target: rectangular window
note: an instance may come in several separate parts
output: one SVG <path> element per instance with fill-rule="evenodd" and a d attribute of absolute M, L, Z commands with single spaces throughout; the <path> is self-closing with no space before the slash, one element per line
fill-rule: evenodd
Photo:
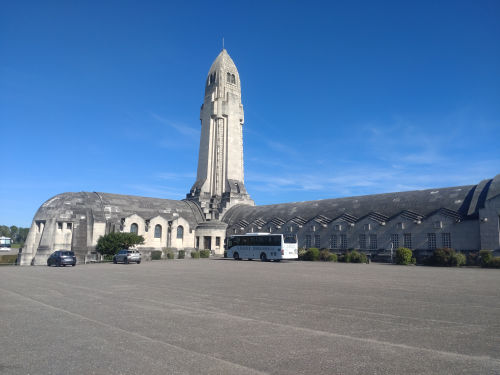
<path fill-rule="evenodd" d="M 341 249 L 347 249 L 348 245 L 347 236 L 348 235 L 342 234 L 340 236 L 341 245 L 340 243 L 341 247 Z"/>
<path fill-rule="evenodd" d="M 332 235 L 330 238 L 330 248 L 335 249 L 337 249 L 338 248 L 337 235 Z"/>
<path fill-rule="evenodd" d="M 305 238 L 305 246 L 306 248 L 310 248 L 311 246 L 311 235 L 306 235 Z"/>
<path fill-rule="evenodd" d="M 359 243 L 360 249 L 366 249 L 366 235 L 364 234 L 360 234 L 359 237 Z"/>
<path fill-rule="evenodd" d="M 367 231 L 371 230 L 371 224 L 364 224 L 364 230 Z"/>
<path fill-rule="evenodd" d="M 404 233 L 404 247 L 410 249 L 412 249 L 412 238 L 411 233 Z"/>
<path fill-rule="evenodd" d="M 314 243 L 316 248 L 320 248 L 321 243 L 320 236 L 321 235 L 315 235 L 314 239 Z"/>
<path fill-rule="evenodd" d="M 59 230 L 62 230 L 63 228 L 63 223 L 62 222 L 58 222 L 57 225 Z"/>
<path fill-rule="evenodd" d="M 199 249 L 200 245 L 199 247 L 200 243 L 200 238 L 198 235 L 196 238 L 196 248 Z"/>
<path fill-rule="evenodd" d="M 67 229 L 70 230 L 72 229 L 72 224 L 73 223 L 69 222 L 67 224 Z"/>
<path fill-rule="evenodd" d="M 342 230 L 342 226 L 340 224 L 336 224 L 334 227 L 334 228 L 336 231 L 340 231 Z"/>
<path fill-rule="evenodd" d="M 441 229 L 442 227 L 442 222 L 440 221 L 435 221 L 434 224 L 434 228 L 437 229 Z"/>
<path fill-rule="evenodd" d="M 405 226 L 403 222 L 399 222 L 397 225 L 397 229 L 400 229 L 401 230 L 405 229 Z"/>
<path fill-rule="evenodd" d="M 428 249 L 431 250 L 437 249 L 436 248 L 436 234 L 434 233 L 429 233 L 427 234 L 428 244 Z"/>
<path fill-rule="evenodd" d="M 220 237 L 216 237 L 216 246 L 219 247 L 220 247 L 220 246 L 221 240 L 220 242 Z"/>
<path fill-rule="evenodd" d="M 372 234 L 371 236 L 370 234 L 370 250 L 376 250 L 378 247 L 377 240 L 377 236 L 376 234 Z"/>
<path fill-rule="evenodd" d="M 392 248 L 395 250 L 399 248 L 399 234 L 391 234 L 391 240 Z"/>
<path fill-rule="evenodd" d="M 445 248 L 451 248 L 451 234 L 449 233 L 443 233 L 441 234 L 442 240 L 442 247 Z"/>

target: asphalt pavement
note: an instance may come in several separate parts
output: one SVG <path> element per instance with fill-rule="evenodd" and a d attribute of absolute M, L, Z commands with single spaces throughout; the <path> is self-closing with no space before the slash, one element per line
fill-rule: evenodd
<path fill-rule="evenodd" d="M 219 259 L 186 259 L 132 264 L 95 264 L 72 267 L 0 267 L 0 374 L 347 374 L 500 374 L 500 270 L 439 268 L 374 264 L 239 261 Z"/>

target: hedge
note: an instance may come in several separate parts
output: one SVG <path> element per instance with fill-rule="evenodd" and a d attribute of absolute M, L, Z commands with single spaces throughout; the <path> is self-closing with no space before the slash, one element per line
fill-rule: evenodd
<path fill-rule="evenodd" d="M 199 252 L 200 254 L 200 258 L 209 258 L 210 254 L 210 250 L 200 250 Z"/>

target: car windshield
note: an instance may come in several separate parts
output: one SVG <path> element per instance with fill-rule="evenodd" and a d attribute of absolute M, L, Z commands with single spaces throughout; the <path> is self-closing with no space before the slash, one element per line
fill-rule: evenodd
<path fill-rule="evenodd" d="M 71 251 L 61 251 L 61 255 L 66 256 L 74 256 L 74 253 Z"/>

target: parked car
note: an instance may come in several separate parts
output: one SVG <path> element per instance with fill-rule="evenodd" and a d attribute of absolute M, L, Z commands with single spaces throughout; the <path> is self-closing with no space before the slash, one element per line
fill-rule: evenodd
<path fill-rule="evenodd" d="M 70 265 L 74 267 L 76 264 L 76 257 L 73 251 L 61 250 L 57 250 L 51 254 L 47 260 L 47 265 L 50 266 L 59 266 L 57 267 L 63 266 Z"/>
<path fill-rule="evenodd" d="M 141 262 L 141 253 L 137 250 L 123 249 L 118 252 L 113 258 L 113 263 L 116 263 L 115 264 L 119 262 L 126 263 L 134 262 L 138 264 L 142 263 Z"/>

